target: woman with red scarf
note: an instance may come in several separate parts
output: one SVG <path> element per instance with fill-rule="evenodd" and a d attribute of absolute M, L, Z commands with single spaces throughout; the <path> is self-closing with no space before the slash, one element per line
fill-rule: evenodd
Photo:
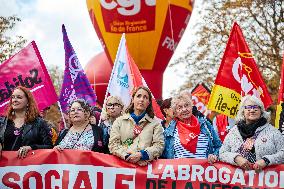
<path fill-rule="evenodd" d="M 180 158 L 189 158 L 208 159 L 208 163 L 213 163 L 217 161 L 219 150 L 222 144 L 221 141 L 208 120 L 202 116 L 194 116 L 192 113 L 192 99 L 190 94 L 186 90 L 177 96 L 173 98 L 172 103 L 172 108 L 174 112 L 175 120 L 171 122 L 168 128 L 166 128 L 164 132 L 165 144 L 165 148 L 162 157 L 169 159 Z"/>

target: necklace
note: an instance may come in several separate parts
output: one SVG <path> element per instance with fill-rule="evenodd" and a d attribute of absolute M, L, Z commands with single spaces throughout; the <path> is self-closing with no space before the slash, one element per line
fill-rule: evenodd
<path fill-rule="evenodd" d="M 82 132 L 81 132 L 76 141 L 73 145 L 71 149 L 73 149 L 81 137 L 88 126 L 90 124 L 87 124 Z"/>
<path fill-rule="evenodd" d="M 17 136 L 20 135 L 20 131 L 16 128 L 15 127 L 14 134 L 15 135 Z"/>

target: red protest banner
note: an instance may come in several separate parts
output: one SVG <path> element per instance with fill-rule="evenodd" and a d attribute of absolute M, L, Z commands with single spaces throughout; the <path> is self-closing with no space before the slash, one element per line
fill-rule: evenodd
<path fill-rule="evenodd" d="M 284 188 L 284 165 L 270 166 L 259 173 L 252 171 L 245 171 L 236 167 L 223 163 L 217 163 L 213 165 L 208 164 L 207 160 L 189 159 L 157 160 L 145 167 L 141 167 L 133 164 L 128 163 L 114 156 L 87 151 L 73 150 L 65 150 L 62 152 L 51 150 L 37 150 L 30 153 L 26 159 L 18 159 L 16 152 L 3 152 L 3 156 L 0 162 L 0 178 L 2 182 L 0 182 L 0 188 L 60 188 L 65 189 L 70 188 L 79 189 L 77 188 L 118 189 L 160 189 L 164 188 L 171 189 L 215 189 L 219 188 L 226 189 L 251 189 L 256 188 L 260 189 L 271 188 Z"/>
<path fill-rule="evenodd" d="M 215 111 L 228 116 L 234 118 L 237 112 L 241 97 L 248 94 L 257 96 L 261 99 L 264 104 L 265 108 L 266 108 L 272 104 L 272 100 L 268 92 L 267 88 L 259 71 L 257 65 L 249 48 L 242 33 L 241 29 L 237 23 L 234 23 L 230 35 L 218 72 L 211 94 L 208 105 L 208 108 Z"/>
<path fill-rule="evenodd" d="M 31 43 L 16 54 L 10 58 L 0 65 L 0 114 L 3 114 L 5 112 L 5 108 L 8 103 L 13 90 L 15 87 L 20 85 L 25 87 L 32 91 L 38 104 L 40 109 L 43 109 L 51 105 L 57 101 L 57 96 L 55 90 L 48 73 L 35 42 L 33 40 Z"/>

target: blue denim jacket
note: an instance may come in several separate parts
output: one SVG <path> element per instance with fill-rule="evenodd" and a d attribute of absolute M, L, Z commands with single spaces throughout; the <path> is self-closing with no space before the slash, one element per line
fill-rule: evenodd
<path fill-rule="evenodd" d="M 203 117 L 197 117 L 200 124 L 201 132 L 202 133 L 206 135 L 209 139 L 207 152 L 206 156 L 207 158 L 209 154 L 219 155 L 219 149 L 221 148 L 222 144 L 222 143 L 218 135 L 211 124 Z M 162 155 L 161 158 L 170 159 L 174 159 L 174 152 L 175 154 L 174 145 L 174 131 L 176 127 L 176 121 L 174 120 L 173 119 L 170 123 L 168 128 L 165 128 L 164 133 L 165 143 L 165 147 Z"/>

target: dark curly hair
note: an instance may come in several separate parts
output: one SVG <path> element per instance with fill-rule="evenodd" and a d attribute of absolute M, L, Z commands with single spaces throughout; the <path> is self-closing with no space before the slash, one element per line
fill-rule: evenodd
<path fill-rule="evenodd" d="M 163 100 L 161 104 L 160 109 L 162 113 L 164 116 L 165 118 L 166 116 L 166 112 L 165 114 L 164 109 L 166 109 L 171 108 L 171 104 L 172 98 L 168 98 L 164 100 Z"/>
<path fill-rule="evenodd" d="M 70 113 L 70 109 L 73 104 L 77 102 L 78 103 L 79 103 L 84 110 L 85 115 L 90 114 L 91 112 L 91 107 L 90 105 L 86 100 L 82 99 L 77 99 L 73 100 L 69 105 L 68 108 L 68 113 Z"/>

